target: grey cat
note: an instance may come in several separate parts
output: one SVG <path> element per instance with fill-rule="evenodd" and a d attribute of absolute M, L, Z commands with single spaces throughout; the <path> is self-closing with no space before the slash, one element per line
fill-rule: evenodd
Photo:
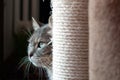
<path fill-rule="evenodd" d="M 39 25 L 35 20 L 36 19 L 32 18 L 33 22 L 32 25 L 33 23 L 33 27 L 34 31 L 29 40 L 27 41 L 29 42 L 28 47 L 28 58 L 31 63 L 35 66 L 38 67 L 42 67 L 46 69 L 48 76 L 49 80 L 52 80 L 52 42 L 51 38 L 52 36 L 51 31 L 52 33 L 51 29 L 52 31 L 51 26 L 51 22 L 50 24 L 51 20 L 51 16 L 49 19 L 49 24 L 46 24 L 41 27 Z"/>

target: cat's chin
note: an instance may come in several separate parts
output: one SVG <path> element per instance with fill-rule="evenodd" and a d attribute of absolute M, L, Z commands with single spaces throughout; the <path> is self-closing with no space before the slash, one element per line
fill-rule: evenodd
<path fill-rule="evenodd" d="M 30 58 L 29 56 L 29 61 L 36 67 L 41 67 L 41 65 L 38 57 L 32 57 Z"/>

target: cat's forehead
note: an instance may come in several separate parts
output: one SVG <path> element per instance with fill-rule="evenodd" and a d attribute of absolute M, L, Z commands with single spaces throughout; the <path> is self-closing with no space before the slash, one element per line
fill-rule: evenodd
<path fill-rule="evenodd" d="M 44 26 L 40 28 L 35 31 L 34 31 L 32 35 L 28 41 L 30 42 L 34 42 L 38 40 L 38 42 L 41 38 L 43 40 L 48 39 L 48 31 L 51 29 L 47 26 L 49 25 L 44 25 Z"/>
<path fill-rule="evenodd" d="M 34 42 L 36 40 L 40 38 L 40 36 L 41 35 L 37 34 L 34 33 L 29 39 L 28 41 L 30 42 Z"/>

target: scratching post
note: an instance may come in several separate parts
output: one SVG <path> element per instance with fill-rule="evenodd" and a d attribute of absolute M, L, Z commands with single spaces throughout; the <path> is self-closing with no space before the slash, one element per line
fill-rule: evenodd
<path fill-rule="evenodd" d="M 88 0 L 54 0 L 52 1 L 53 9 L 53 80 L 88 80 Z"/>
<path fill-rule="evenodd" d="M 89 62 L 90 70 L 89 74 L 90 80 L 120 80 L 120 0 L 90 0 L 89 3 L 89 30 L 90 30 L 89 34 L 90 34 L 89 38 L 89 42 L 90 44 L 89 48 L 90 54 L 89 52 L 90 57 Z"/>

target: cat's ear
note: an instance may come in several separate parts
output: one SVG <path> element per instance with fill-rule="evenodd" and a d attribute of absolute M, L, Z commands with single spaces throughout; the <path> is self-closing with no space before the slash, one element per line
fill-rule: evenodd
<path fill-rule="evenodd" d="M 51 29 L 53 25 L 52 15 L 51 15 L 48 20 L 48 24 Z"/>
<path fill-rule="evenodd" d="M 40 28 L 40 27 L 36 20 L 32 17 L 32 26 L 34 30 L 36 30 Z"/>

